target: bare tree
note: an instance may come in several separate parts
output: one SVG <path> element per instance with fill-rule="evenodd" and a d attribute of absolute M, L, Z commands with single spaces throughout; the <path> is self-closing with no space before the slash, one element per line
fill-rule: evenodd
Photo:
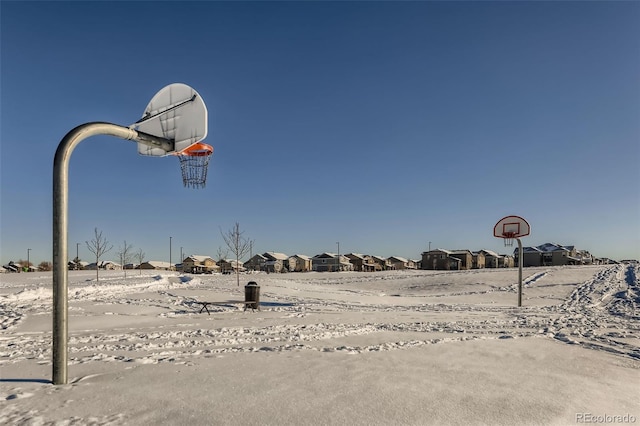
<path fill-rule="evenodd" d="M 141 250 L 143 249 L 139 249 L 137 253 L 135 255 L 136 260 L 137 258 L 138 263 L 138 267 L 141 275 L 142 270 L 141 265 L 143 262 L 145 258 L 145 253 Z"/>
<path fill-rule="evenodd" d="M 25 272 L 27 272 L 29 271 L 31 266 L 33 266 L 33 263 L 29 261 L 21 259 L 19 259 L 17 263 L 21 265 L 21 270 Z"/>
<path fill-rule="evenodd" d="M 79 270 L 81 265 L 80 264 L 81 261 L 79 257 L 76 256 L 73 260 L 72 263 L 73 261 L 74 267 L 73 265 L 74 270 Z"/>
<path fill-rule="evenodd" d="M 38 266 L 38 271 L 51 271 L 52 269 L 52 263 L 47 261 L 42 261 Z"/>
<path fill-rule="evenodd" d="M 239 273 L 240 265 L 240 260 L 250 251 L 250 241 L 242 236 L 244 232 L 240 230 L 240 226 L 238 222 L 236 222 L 233 228 L 229 230 L 225 233 L 220 230 L 222 236 L 229 250 L 235 255 L 236 267 L 237 285 L 240 285 Z"/>
<path fill-rule="evenodd" d="M 124 272 L 124 276 L 126 279 L 126 272 L 125 265 L 130 263 L 131 259 L 133 255 L 133 246 L 127 244 L 125 239 L 124 246 L 119 248 L 118 252 L 116 253 L 122 266 Z"/>
<path fill-rule="evenodd" d="M 90 252 L 94 254 L 96 259 L 96 280 L 99 281 L 99 261 L 102 256 L 111 250 L 113 246 L 109 244 L 108 240 L 102 235 L 102 231 L 98 231 L 97 226 L 94 230 L 94 238 L 90 241 L 86 241 L 87 248 Z"/>
<path fill-rule="evenodd" d="M 222 247 L 218 247 L 217 253 L 217 257 L 218 261 L 225 259 L 228 257 L 228 252 L 229 254 L 228 248 L 227 250 L 223 250 Z"/>

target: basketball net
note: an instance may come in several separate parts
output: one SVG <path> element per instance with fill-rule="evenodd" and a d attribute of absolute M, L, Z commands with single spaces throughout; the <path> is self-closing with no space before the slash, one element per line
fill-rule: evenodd
<path fill-rule="evenodd" d="M 206 184 L 208 165 L 213 151 L 213 147 L 205 143 L 199 142 L 175 154 L 179 158 L 184 187 L 194 188 L 204 188 Z"/>
<path fill-rule="evenodd" d="M 513 232 L 506 232 L 504 234 L 503 232 L 504 244 L 505 247 L 509 246 L 509 247 L 513 246 L 515 235 L 515 233 Z"/>

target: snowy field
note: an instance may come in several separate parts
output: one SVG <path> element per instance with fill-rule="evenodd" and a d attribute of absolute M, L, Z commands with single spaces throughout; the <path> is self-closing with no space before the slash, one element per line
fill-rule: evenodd
<path fill-rule="evenodd" d="M 457 271 L 395 271 L 372 273 L 306 273 L 241 275 L 241 286 L 229 275 L 180 275 L 176 273 L 127 271 L 102 272 L 97 283 L 94 271 L 72 271 L 69 275 L 69 385 L 51 385 L 52 286 L 50 273 L 4 274 L 0 278 L 0 423 L 20 425 L 153 425 L 162 424 L 219 425 L 564 425 L 590 423 L 640 424 L 640 267 L 625 265 L 524 268 L 523 307 L 517 308 L 517 269 Z M 261 311 L 244 310 L 240 303 L 227 303 L 210 307 L 210 316 L 196 301 L 243 301 L 245 284 L 253 279 L 261 286 Z"/>

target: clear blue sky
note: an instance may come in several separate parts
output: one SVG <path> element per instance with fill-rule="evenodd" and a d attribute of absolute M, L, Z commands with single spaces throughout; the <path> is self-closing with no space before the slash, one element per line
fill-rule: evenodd
<path fill-rule="evenodd" d="M 79 241 L 81 258 L 91 260 L 85 244 L 97 226 L 115 247 L 105 258 L 112 259 L 124 240 L 145 252 L 147 260 L 168 260 L 170 236 L 176 262 L 180 253 L 214 255 L 224 244 L 220 235 L 238 221 L 247 238 L 255 239 L 254 254 L 269 251 L 314 255 L 327 251 L 353 252 L 418 259 L 427 248 L 509 251 L 491 232 L 501 217 L 515 213 L 529 220 L 533 232 L 522 241 L 526 246 L 557 242 L 616 259 L 640 257 L 640 2 L 13 2 L 1 1 L 1 263 L 25 258 L 29 247 L 33 263 L 52 259 L 52 166 L 56 147 L 69 130 L 83 123 L 102 120 L 126 126 L 136 121 L 153 95 L 168 83 L 183 82 L 197 89 L 209 107 L 209 142 L 215 149 L 205 190 L 183 189 L 177 159 L 139 157 L 134 143 L 110 137 L 93 137 L 81 143 L 70 158 L 69 251 L 73 258 Z"/>

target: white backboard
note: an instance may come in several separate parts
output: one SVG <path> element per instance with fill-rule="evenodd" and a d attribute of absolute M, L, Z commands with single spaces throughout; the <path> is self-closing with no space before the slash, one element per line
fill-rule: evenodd
<path fill-rule="evenodd" d="M 507 216 L 501 219 L 494 227 L 494 237 L 504 238 L 508 233 L 513 233 L 513 238 L 517 238 L 525 236 L 530 234 L 530 226 L 526 220 L 521 217 L 512 215 L 513 216 Z"/>
<path fill-rule="evenodd" d="M 141 119 L 130 127 L 138 131 L 175 141 L 175 150 L 170 152 L 165 151 L 161 148 L 151 147 L 144 144 L 138 143 L 138 154 L 152 156 L 164 156 L 181 151 L 202 140 L 207 136 L 208 128 L 208 115 L 206 105 L 198 93 L 188 85 L 180 83 L 174 83 L 163 88 L 154 96 L 147 106 Z"/>

